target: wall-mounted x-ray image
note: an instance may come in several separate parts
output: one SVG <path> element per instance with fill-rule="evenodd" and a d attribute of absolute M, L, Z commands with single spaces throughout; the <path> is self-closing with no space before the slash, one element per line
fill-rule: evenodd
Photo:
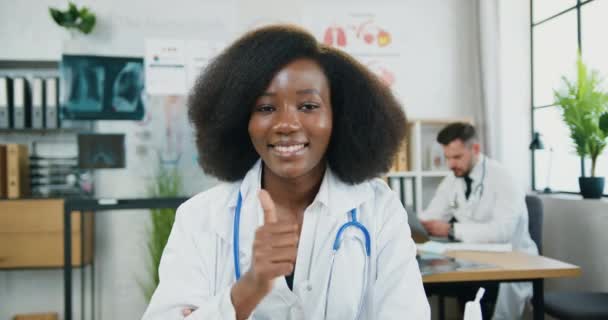
<path fill-rule="evenodd" d="M 125 143 L 124 134 L 78 134 L 78 167 L 82 169 L 122 168 L 125 168 Z"/>
<path fill-rule="evenodd" d="M 144 113 L 144 71 L 142 58 L 71 55 L 63 55 L 60 69 L 61 85 L 61 96 L 62 116 L 67 119 L 88 120 L 142 120 Z"/>

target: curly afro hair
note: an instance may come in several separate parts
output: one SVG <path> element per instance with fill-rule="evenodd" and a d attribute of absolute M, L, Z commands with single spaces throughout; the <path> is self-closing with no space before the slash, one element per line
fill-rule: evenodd
<path fill-rule="evenodd" d="M 243 178 L 259 157 L 249 137 L 248 128 L 252 107 L 256 100 L 265 90 L 277 72 L 292 61 L 301 58 L 308 58 L 317 62 L 323 70 L 329 83 L 333 116 L 333 127 L 326 157 L 329 165 L 333 171 L 342 181 L 352 184 L 359 183 L 387 172 L 406 131 L 406 118 L 402 108 L 390 91 L 377 77 L 346 53 L 318 43 L 313 35 L 297 27 L 288 25 L 275 25 L 254 30 L 242 36 L 215 58 L 202 73 L 191 92 L 188 102 L 188 112 L 195 131 L 200 164 L 205 172 L 225 181 L 237 181 Z"/>

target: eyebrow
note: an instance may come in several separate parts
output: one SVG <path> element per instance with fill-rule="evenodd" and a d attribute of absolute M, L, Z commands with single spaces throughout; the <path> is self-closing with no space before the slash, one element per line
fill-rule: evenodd
<path fill-rule="evenodd" d="M 306 89 L 298 90 L 297 89 L 296 94 L 315 94 L 320 95 L 320 91 L 316 89 L 310 88 L 312 89 Z M 272 92 L 265 92 L 260 96 L 266 96 L 271 97 L 276 96 L 276 93 Z"/>
<path fill-rule="evenodd" d="M 310 88 L 312 89 L 305 89 L 296 91 L 297 94 L 316 94 L 320 95 L 320 91 L 316 89 Z"/>

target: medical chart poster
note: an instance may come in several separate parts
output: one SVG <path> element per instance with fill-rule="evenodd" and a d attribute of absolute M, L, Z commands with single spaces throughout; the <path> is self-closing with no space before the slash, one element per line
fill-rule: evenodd
<path fill-rule="evenodd" d="M 181 40 L 165 39 L 147 39 L 145 42 L 145 59 L 146 87 L 147 93 L 151 95 L 187 95 L 186 70 L 185 41 Z"/>
<path fill-rule="evenodd" d="M 154 164 L 150 166 L 139 165 L 132 170 L 136 175 L 147 178 L 153 176 L 155 168 L 160 165 L 165 168 L 179 168 L 185 194 L 192 194 L 203 190 L 216 183 L 215 179 L 205 175 L 198 163 L 198 152 L 195 145 L 194 132 L 187 115 L 187 97 L 198 78 L 212 59 L 216 57 L 227 44 L 221 40 L 209 41 L 166 38 L 150 38 L 145 41 L 146 46 L 146 68 L 148 112 L 143 120 L 137 123 L 134 136 L 130 141 L 137 153 L 133 157 L 138 159 L 141 163 Z"/>
<path fill-rule="evenodd" d="M 147 39 L 145 44 L 146 86 L 148 95 L 187 95 L 191 89 L 199 75 L 210 61 L 213 58 L 224 48 L 225 44 L 220 42 L 216 42 L 196 40 L 166 39 Z"/>
<path fill-rule="evenodd" d="M 329 6 L 321 10 L 315 9 L 304 13 L 302 23 L 305 28 L 314 34 L 318 41 L 325 44 L 344 51 L 350 54 L 367 67 L 375 74 L 399 97 L 403 96 L 405 92 L 405 83 L 399 79 L 405 74 L 402 54 L 405 48 L 403 31 L 399 27 L 400 18 L 397 11 L 389 8 L 372 9 L 368 8 L 347 8 L 340 6 Z"/>

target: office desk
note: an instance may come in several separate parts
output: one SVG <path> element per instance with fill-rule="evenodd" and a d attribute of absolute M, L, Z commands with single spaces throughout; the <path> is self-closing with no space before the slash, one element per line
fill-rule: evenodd
<path fill-rule="evenodd" d="M 582 270 L 577 266 L 542 256 L 534 256 L 518 252 L 499 253 L 495 252 L 455 251 L 449 251 L 444 255 L 456 258 L 475 262 L 494 265 L 495 268 L 463 270 L 423 276 L 423 281 L 426 288 L 439 286 L 443 283 L 456 283 L 479 282 L 481 287 L 485 283 L 508 282 L 533 282 L 533 289 L 534 319 L 544 319 L 544 291 L 543 284 L 545 279 L 549 278 L 572 277 L 580 276 Z"/>

